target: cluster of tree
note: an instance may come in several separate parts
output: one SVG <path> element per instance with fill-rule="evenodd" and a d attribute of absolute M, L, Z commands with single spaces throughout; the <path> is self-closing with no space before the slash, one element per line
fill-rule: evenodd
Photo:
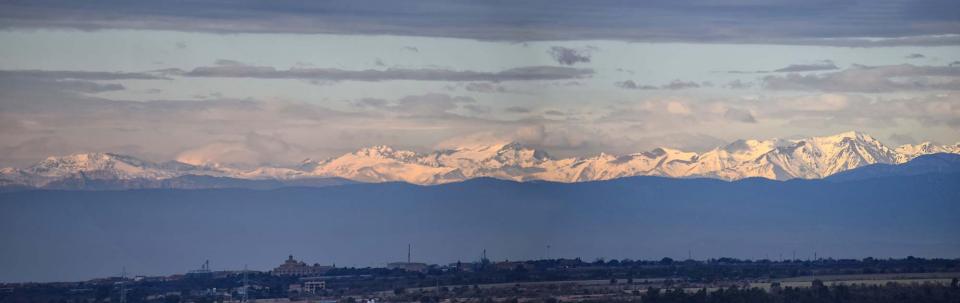
<path fill-rule="evenodd" d="M 960 290 L 955 278 L 953 284 L 949 286 L 937 284 L 905 284 L 890 283 L 883 285 L 846 285 L 842 284 L 827 286 L 819 281 L 814 281 L 814 286 L 807 288 L 787 288 L 768 291 L 757 288 L 742 288 L 732 287 L 709 292 L 704 289 L 691 293 L 681 289 L 663 290 L 651 288 L 637 298 L 621 300 L 628 302 L 661 303 L 717 303 L 738 302 L 749 303 L 753 302 L 764 303 L 898 303 L 907 302 L 948 303 L 960 302 Z"/>
<path fill-rule="evenodd" d="M 960 272 L 960 259 L 926 259 L 909 257 L 902 259 L 879 259 L 845 260 L 823 259 L 807 261 L 791 260 L 786 261 L 746 260 L 724 258 L 701 261 L 690 260 L 678 261 L 667 258 L 653 261 L 633 260 L 596 260 L 590 263 L 579 259 L 558 259 L 515 262 L 480 262 L 467 266 L 435 266 L 424 272 L 409 272 L 398 269 L 372 268 L 337 268 L 326 273 L 327 288 L 324 295 L 345 296 L 422 287 L 447 286 L 451 291 L 463 288 L 453 286 L 527 282 L 585 280 L 609 280 L 613 284 L 644 284 L 647 279 L 663 278 L 667 281 L 677 281 L 676 285 L 695 283 L 708 284 L 719 281 L 738 281 L 756 279 L 771 279 L 812 275 L 941 272 Z M 127 300 L 138 301 L 157 294 L 179 293 L 181 297 L 197 301 L 202 299 L 206 289 L 235 290 L 243 286 L 243 275 L 237 272 L 204 276 L 189 276 L 178 278 L 157 278 L 138 281 L 125 280 Z M 63 298 L 81 298 L 95 301 L 118 300 L 120 279 L 114 278 L 72 283 L 40 283 L 0 286 L 13 291 L 0 293 L 0 301 L 13 302 L 48 301 Z M 288 285 L 303 282 L 295 277 L 278 277 L 266 272 L 248 272 L 247 281 L 252 287 L 248 294 L 250 298 L 276 298 L 289 296 Z"/>
<path fill-rule="evenodd" d="M 721 281 L 781 278 L 820 275 L 893 273 L 960 272 L 960 260 L 950 259 L 926 259 L 910 257 L 902 259 L 822 259 L 806 261 L 796 260 L 775 261 L 765 260 L 742 260 L 730 258 L 722 258 L 703 261 L 690 260 L 678 261 L 667 258 L 659 260 L 597 260 L 589 262 L 578 259 L 556 259 L 501 263 L 495 262 L 479 262 L 470 266 L 434 267 L 423 273 L 406 272 L 399 270 L 338 268 L 333 275 L 366 276 L 370 278 L 329 282 L 334 286 L 340 285 L 355 288 L 397 288 L 428 287 L 438 285 L 463 285 L 547 281 L 584 280 L 603 280 L 616 279 L 641 281 L 654 278 L 667 278 L 684 282 L 707 283 Z"/>

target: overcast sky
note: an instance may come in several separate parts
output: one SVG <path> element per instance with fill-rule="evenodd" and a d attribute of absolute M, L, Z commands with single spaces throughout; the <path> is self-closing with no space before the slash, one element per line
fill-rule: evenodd
<path fill-rule="evenodd" d="M 0 2 L 0 166 L 24 166 L 51 155 L 99 151 L 124 153 L 156 161 L 175 159 L 252 165 L 297 163 L 305 158 L 323 159 L 370 145 L 383 144 L 420 151 L 513 140 L 546 150 L 556 156 L 579 156 L 603 152 L 621 154 L 644 151 L 659 146 L 701 151 L 738 139 L 825 135 L 850 130 L 866 131 L 891 146 L 926 141 L 957 143 L 960 137 L 960 2 L 954 1 L 613 1 L 417 1 L 239 1 L 226 4 L 220 2 L 54 1 Z"/>

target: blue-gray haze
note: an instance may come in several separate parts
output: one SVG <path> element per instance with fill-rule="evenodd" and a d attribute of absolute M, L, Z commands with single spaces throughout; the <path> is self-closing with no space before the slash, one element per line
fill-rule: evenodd
<path fill-rule="evenodd" d="M 816 252 L 822 257 L 960 257 L 960 189 L 960 176 L 954 167 L 940 173 L 923 170 L 913 173 L 883 171 L 848 177 L 854 181 L 817 180 L 773 181 L 755 178 L 733 182 L 704 179 L 674 179 L 641 177 L 573 184 L 512 182 L 484 178 L 438 186 L 419 186 L 399 183 L 346 185 L 317 188 L 291 187 L 268 190 L 232 189 L 195 190 L 63 191 L 25 191 L 0 194 L 0 257 L 0 281 L 59 281 L 116 275 L 124 265 L 129 272 L 148 275 L 182 273 L 210 258 L 215 269 L 237 269 L 247 264 L 254 269 L 269 270 L 290 253 L 309 262 L 342 266 L 374 266 L 405 259 L 407 243 L 414 246 L 414 260 L 435 263 L 476 260 L 484 248 L 494 260 L 543 258 L 549 252 L 549 257 L 657 259 L 663 257 L 685 258 L 689 250 L 695 258 L 729 257 L 777 259 L 794 255 L 806 259 Z"/>

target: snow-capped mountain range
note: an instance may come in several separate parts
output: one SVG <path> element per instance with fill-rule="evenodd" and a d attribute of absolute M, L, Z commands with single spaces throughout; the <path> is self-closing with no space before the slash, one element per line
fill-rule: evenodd
<path fill-rule="evenodd" d="M 128 156 L 109 153 L 88 153 L 48 158 L 28 168 L 5 168 L 0 171 L 0 185 L 43 187 L 66 180 L 161 180 L 193 175 L 256 180 L 290 180 L 335 177 L 364 182 L 379 182 L 398 181 L 424 185 L 448 183 L 481 177 L 488 177 L 519 181 L 540 180 L 562 182 L 576 182 L 602 180 L 633 176 L 658 176 L 682 178 L 701 177 L 734 180 L 751 177 L 760 177 L 779 180 L 798 178 L 823 178 L 836 173 L 876 163 L 895 164 L 904 163 L 920 155 L 939 153 L 960 153 L 960 143 L 952 145 L 935 145 L 928 142 L 915 145 L 905 145 L 892 149 L 870 136 L 859 132 L 846 132 L 838 135 L 790 140 L 739 140 L 703 153 L 689 152 L 666 148 L 659 148 L 646 152 L 617 156 L 602 153 L 596 156 L 554 159 L 544 152 L 514 142 L 510 143 L 462 147 L 425 153 L 396 149 L 386 146 L 374 146 L 322 161 L 305 161 L 297 167 L 262 167 L 250 170 L 214 164 L 194 165 L 174 161 L 154 163 Z"/>

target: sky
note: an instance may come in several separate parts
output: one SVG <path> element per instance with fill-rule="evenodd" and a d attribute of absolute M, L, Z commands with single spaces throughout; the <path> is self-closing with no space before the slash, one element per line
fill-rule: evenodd
<path fill-rule="evenodd" d="M 636 153 L 660 146 L 702 152 L 738 139 L 791 138 L 834 134 L 850 130 L 864 131 L 891 146 L 929 141 L 945 144 L 960 143 L 960 2 L 947 0 L 817 1 L 415 1 L 199 1 L 160 2 L 43 0 L 0 2 L 0 166 L 23 167 L 49 156 L 86 152 L 116 152 L 149 160 L 244 165 L 291 165 L 308 158 L 321 160 L 375 144 L 420 151 L 512 141 L 543 149 L 557 157 Z"/>

